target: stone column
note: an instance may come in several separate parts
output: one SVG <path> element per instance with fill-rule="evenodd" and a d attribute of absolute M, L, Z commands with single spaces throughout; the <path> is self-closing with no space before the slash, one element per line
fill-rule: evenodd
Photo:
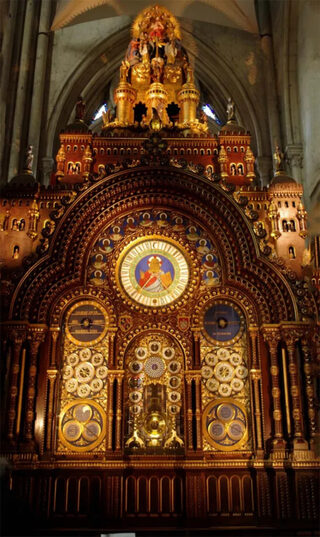
<path fill-rule="evenodd" d="M 281 409 L 279 369 L 277 350 L 280 339 L 279 328 L 272 328 L 268 329 L 264 329 L 263 337 L 268 344 L 271 365 L 270 369 L 271 377 L 273 412 L 274 434 L 272 439 L 273 451 L 277 452 L 286 450 L 285 449 L 286 444 L 283 437 L 282 413 Z"/>
<path fill-rule="evenodd" d="M 31 63 L 32 57 L 31 53 L 34 36 L 34 32 L 38 32 L 36 15 L 39 5 L 33 0 L 29 0 L 26 4 L 26 10 L 24 24 L 23 36 L 21 54 L 19 68 L 19 76 L 16 96 L 12 137 L 12 143 L 10 155 L 9 170 L 9 179 L 17 174 L 20 168 L 20 164 L 23 156 L 26 150 L 27 144 L 24 122 L 26 110 L 29 106 L 30 96 L 28 93 L 30 79 L 32 71 L 32 67 Z M 28 142 L 32 145 L 32 140 Z"/>
<path fill-rule="evenodd" d="M 290 171 L 291 176 L 295 178 L 297 182 L 302 182 L 303 154 L 303 148 L 302 144 L 291 144 L 287 145 L 285 153 L 286 153 L 286 161 L 289 165 Z"/>
<path fill-rule="evenodd" d="M 277 96 L 277 92 L 276 75 L 274 57 L 274 50 L 272 33 L 272 29 L 269 10 L 269 4 L 265 1 L 258 2 L 256 11 L 259 28 L 261 48 L 262 50 L 264 61 L 264 70 L 266 86 L 266 100 L 269 122 L 270 144 L 272 151 L 278 143 L 281 145 L 281 133 L 278 109 L 279 108 Z"/>
<path fill-rule="evenodd" d="M 41 134 L 41 128 L 43 108 L 43 103 L 45 94 L 46 72 L 47 66 L 48 46 L 50 31 L 52 4 L 50 1 L 42 0 L 41 5 L 39 28 L 38 34 L 35 64 L 30 118 L 29 127 L 29 143 L 33 145 L 34 163 L 34 169 L 39 171 L 39 145 Z M 39 178 L 39 173 L 36 174 Z"/>
<path fill-rule="evenodd" d="M 31 329 L 28 334 L 29 344 L 29 354 L 30 358 L 29 362 L 28 383 L 27 387 L 25 423 L 24 428 L 24 438 L 28 443 L 33 444 L 34 442 L 34 424 L 35 414 L 34 410 L 35 400 L 36 386 L 37 364 L 38 353 L 40 345 L 44 340 L 45 334 L 44 329 Z"/>
<path fill-rule="evenodd" d="M 17 404 L 18 386 L 20 367 L 20 360 L 22 345 L 26 338 L 25 330 L 13 330 L 11 334 L 11 338 L 13 341 L 13 353 L 12 362 L 10 370 L 9 392 L 8 413 L 8 423 L 7 436 L 10 441 L 14 441 L 14 426 L 17 413 Z"/>

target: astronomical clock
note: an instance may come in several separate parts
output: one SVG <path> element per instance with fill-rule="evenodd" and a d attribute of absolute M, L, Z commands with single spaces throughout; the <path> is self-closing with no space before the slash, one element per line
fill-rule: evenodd
<path fill-rule="evenodd" d="M 279 151 L 275 159 L 275 172 L 268 190 L 257 187 L 250 133 L 236 121 L 235 104 L 229 99 L 226 124 L 216 136 L 211 134 L 206 116 L 199 114 L 199 95 L 192 63 L 182 42 L 179 24 L 167 9 L 156 6 L 144 10 L 133 23 L 131 40 L 120 68 L 120 81 L 114 92 L 115 109 L 104 113 L 101 133 L 93 135 L 84 120 L 82 99 L 76 104 L 76 119 L 61 132 L 55 175 L 50 189 L 27 190 L 30 201 L 24 221 L 32 249 L 18 268 L 20 242 L 9 256 L 3 277 L 7 283 L 4 358 L 5 398 L 4 456 L 10 460 L 10 492 L 32 507 L 38 531 L 90 528 L 94 531 L 133 528 L 148 529 L 234 527 L 249 531 L 259 527 L 277 534 L 284 527 L 312 530 L 317 516 L 317 388 L 315 375 L 319 347 L 317 293 L 301 269 L 306 233 L 306 212 L 301 201 L 302 187 L 286 175 Z M 292 230 L 283 232 L 282 209 L 290 205 Z M 18 194 L 8 192 L 6 201 Z"/>

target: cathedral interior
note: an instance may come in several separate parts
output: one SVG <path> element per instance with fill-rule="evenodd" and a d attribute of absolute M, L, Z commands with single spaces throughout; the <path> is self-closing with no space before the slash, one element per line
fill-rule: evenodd
<path fill-rule="evenodd" d="M 2 0 L 0 236 L 1 246 L 1 535 L 96 536 L 103 534 L 206 536 L 319 536 L 320 402 L 320 230 L 319 91 L 320 55 L 318 36 L 320 3 L 313 0 L 244 0 L 163 2 L 159 5 L 140 2 L 101 0 Z"/>

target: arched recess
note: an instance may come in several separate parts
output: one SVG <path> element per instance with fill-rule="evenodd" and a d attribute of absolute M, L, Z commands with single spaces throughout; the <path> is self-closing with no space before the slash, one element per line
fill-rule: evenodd
<path fill-rule="evenodd" d="M 141 168 L 134 171 L 124 171 L 102 180 L 78 195 L 76 199 L 68 208 L 57 226 L 48 251 L 26 274 L 16 289 L 11 306 L 11 315 L 14 320 L 24 319 L 30 322 L 47 322 L 50 308 L 57 295 L 67 289 L 83 284 L 89 252 L 103 229 L 121 215 L 127 215 L 135 211 L 153 207 L 175 209 L 193 218 L 214 234 L 223 260 L 224 281 L 226 285 L 232 284 L 247 291 L 259 305 L 259 317 L 270 323 L 297 319 L 297 308 L 293 294 L 288 283 L 280 272 L 269 260 L 258 253 L 258 246 L 251 225 L 233 198 L 216 185 L 203 178 L 171 168 Z M 116 291 L 110 289 L 111 296 Z"/>
<path fill-rule="evenodd" d="M 125 371 L 123 397 L 125 429 L 124 434 L 124 447 L 127 452 L 138 453 L 139 449 L 150 453 L 183 453 L 186 444 L 184 423 L 186 410 L 185 403 L 184 375 L 186 368 L 186 350 L 183 345 L 166 327 L 152 328 L 150 322 L 150 326 L 130 339 L 129 343 L 125 340 L 119 353 L 123 358 L 123 367 Z"/>
<path fill-rule="evenodd" d="M 215 49 L 202 41 L 202 36 L 192 32 L 187 24 L 183 23 L 181 25 L 184 36 L 184 44 L 194 64 L 196 76 L 203 85 L 212 102 L 216 106 L 218 115 L 224 120 L 227 100 L 230 95 L 236 103 L 239 120 L 252 134 L 252 145 L 258 156 L 270 154 L 268 135 L 262 125 L 268 124 L 263 110 L 248 90 L 248 85 L 237 76 L 233 67 L 219 49 Z M 102 42 L 83 60 L 80 70 L 78 66 L 70 76 L 59 94 L 48 122 L 48 138 L 47 155 L 57 152 L 59 132 L 66 126 L 66 118 L 71 118 L 75 103 L 79 94 L 82 94 L 87 104 L 87 117 L 90 118 L 103 99 L 104 91 L 118 74 L 118 70 L 130 40 L 129 27 L 126 27 Z M 103 54 L 112 59 L 106 64 L 102 63 L 101 58 Z M 113 54 L 116 49 L 117 55 Z"/>

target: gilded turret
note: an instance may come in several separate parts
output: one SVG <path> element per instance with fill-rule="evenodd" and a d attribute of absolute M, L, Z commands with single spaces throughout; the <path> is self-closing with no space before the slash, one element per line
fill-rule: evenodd
<path fill-rule="evenodd" d="M 155 110 L 161 122 L 162 128 L 177 128 L 197 135 L 208 133 L 207 121 L 197 118 L 197 111 L 200 95 L 195 85 L 193 69 L 188 59 L 187 53 L 181 44 L 180 28 L 178 22 L 168 10 L 162 7 L 155 6 L 146 9 L 137 17 L 132 26 L 132 38 L 129 44 L 125 58 L 120 66 L 120 82 L 114 93 L 114 98 L 116 105 L 116 118 L 111 118 L 110 114 L 103 114 L 104 129 L 127 127 L 140 127 L 145 128 L 150 126 Z M 138 104 L 145 107 L 145 112 L 135 113 L 135 108 Z M 177 122 L 176 111 L 179 106 L 179 118 Z"/>

